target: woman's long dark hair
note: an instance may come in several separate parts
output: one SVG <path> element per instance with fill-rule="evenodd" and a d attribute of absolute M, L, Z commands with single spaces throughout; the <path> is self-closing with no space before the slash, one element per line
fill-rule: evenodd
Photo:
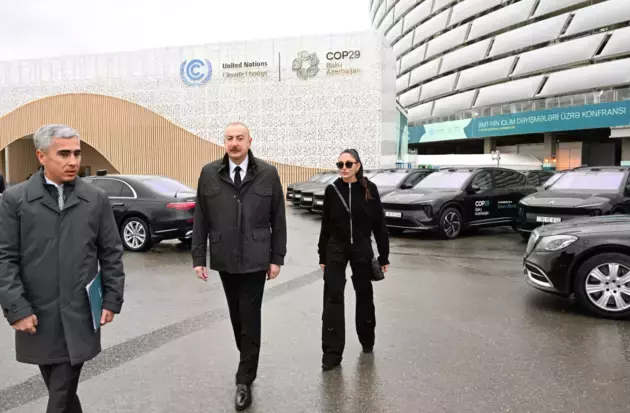
<path fill-rule="evenodd" d="M 363 164 L 359 156 L 358 152 L 354 149 L 346 149 L 339 155 L 348 154 L 353 157 L 355 161 L 361 164 L 361 165 L 357 173 L 357 178 L 360 183 L 363 187 L 365 192 L 365 201 L 372 199 L 367 183 L 367 179 L 364 175 Z"/>

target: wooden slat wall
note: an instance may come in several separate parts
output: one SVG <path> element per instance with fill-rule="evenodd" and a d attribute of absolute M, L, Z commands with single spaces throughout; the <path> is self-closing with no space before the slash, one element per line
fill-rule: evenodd
<path fill-rule="evenodd" d="M 103 155 L 120 173 L 139 174 L 157 174 L 172 177 L 196 189 L 200 169 L 207 163 L 222 157 L 224 153 L 223 147 L 203 139 L 177 126 L 163 117 L 139 105 L 112 97 L 90 94 L 65 94 L 46 98 L 27 104 L 0 118 L 0 149 L 25 136 L 33 133 L 42 125 L 54 123 L 64 123 L 76 129 L 83 140 Z M 284 187 L 288 184 L 305 180 L 323 170 L 283 164 L 267 160 L 277 167 Z M 226 125 L 232 120 L 226 119 Z"/>

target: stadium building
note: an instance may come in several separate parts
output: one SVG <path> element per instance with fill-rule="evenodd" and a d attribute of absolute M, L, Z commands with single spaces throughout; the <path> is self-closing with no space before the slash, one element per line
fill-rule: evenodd
<path fill-rule="evenodd" d="M 544 162 L 546 167 L 561 169 L 582 165 L 630 164 L 630 5 L 628 0 L 369 0 L 373 25 L 389 42 L 396 56 L 397 81 L 396 86 L 400 115 L 398 156 L 404 157 L 408 154 L 487 153 L 498 149 L 501 153 L 529 154 Z"/>
<path fill-rule="evenodd" d="M 277 165 L 284 184 L 302 180 L 323 169 L 333 169 L 338 154 L 347 147 L 357 148 L 368 168 L 393 166 L 396 159 L 395 61 L 392 50 L 378 33 L 371 30 L 364 33 L 192 46 L 96 55 L 72 56 L 22 61 L 0 62 L 0 169 L 9 183 L 21 182 L 38 168 L 31 135 L 43 124 L 64 123 L 76 128 L 82 136 L 84 153 L 82 175 L 94 175 L 98 169 L 108 169 L 111 173 L 156 174 L 172 177 L 195 188 L 202 165 L 223 156 L 223 129 L 231 121 L 242 121 L 251 128 L 254 155 Z"/>

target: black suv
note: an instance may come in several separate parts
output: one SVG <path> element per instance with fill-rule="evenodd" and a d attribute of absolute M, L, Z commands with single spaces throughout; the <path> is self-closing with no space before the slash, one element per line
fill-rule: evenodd
<path fill-rule="evenodd" d="M 544 170 L 533 170 L 525 171 L 524 173 L 527 177 L 528 185 L 539 187 L 544 186 L 546 182 L 556 174 L 556 172 L 552 170 Z"/>
<path fill-rule="evenodd" d="M 531 231 L 541 225 L 558 223 L 571 219 L 612 214 L 623 214 L 630 213 L 630 194 L 629 167 L 611 166 L 613 167 L 581 167 L 566 172 L 544 191 L 539 192 L 526 197 L 520 201 L 517 228 L 524 238 L 528 238 Z"/>
<path fill-rule="evenodd" d="M 511 169 L 488 167 L 479 168 L 450 168 L 442 169 L 427 176 L 412 189 L 403 191 L 395 191 L 383 197 L 382 201 L 385 212 L 387 225 L 392 233 L 399 233 L 405 230 L 433 231 L 448 239 L 456 238 L 463 229 L 470 228 L 502 226 L 513 226 L 518 215 L 517 204 L 525 196 L 536 192 L 536 188 L 527 184 L 527 177 L 522 173 Z"/>

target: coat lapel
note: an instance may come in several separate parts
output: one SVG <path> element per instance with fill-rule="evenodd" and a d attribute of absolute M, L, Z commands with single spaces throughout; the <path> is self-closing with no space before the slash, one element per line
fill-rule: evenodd
<path fill-rule="evenodd" d="M 35 201 L 39 199 L 42 204 L 58 214 L 60 213 L 59 208 L 57 204 L 47 192 L 44 186 L 44 181 L 43 172 L 40 170 L 32 176 L 28 180 L 26 192 L 27 192 L 27 200 L 29 203 Z"/>
<path fill-rule="evenodd" d="M 81 199 L 85 201 L 89 203 L 89 199 L 85 191 L 85 187 L 86 183 L 79 178 L 76 178 L 74 186 L 75 184 L 74 190 L 70 194 L 64 206 L 64 210 L 69 209 L 79 204 Z"/>
<path fill-rule="evenodd" d="M 42 171 L 39 171 L 31 177 L 27 184 L 27 198 L 28 202 L 32 202 L 38 200 L 46 207 L 59 214 L 59 207 L 56 201 L 48 192 L 44 186 L 44 179 Z M 64 210 L 70 209 L 80 203 L 80 199 L 89 202 L 89 198 L 85 191 L 85 187 L 86 183 L 79 178 L 75 179 L 75 185 L 64 205 Z"/>

